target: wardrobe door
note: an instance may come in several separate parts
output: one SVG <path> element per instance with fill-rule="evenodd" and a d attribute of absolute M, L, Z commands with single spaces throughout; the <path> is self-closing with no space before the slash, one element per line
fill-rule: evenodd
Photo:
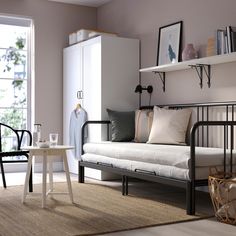
<path fill-rule="evenodd" d="M 101 43 L 98 37 L 98 40 L 92 40 L 86 43 L 83 47 L 83 84 L 84 98 L 83 102 L 84 108 L 87 112 L 88 116 L 88 120 L 101 120 L 101 82 Z M 101 140 L 101 125 L 94 125 L 89 127 L 89 133 L 90 141 L 97 141 Z"/>
<path fill-rule="evenodd" d="M 77 44 L 64 49 L 63 54 L 63 145 L 69 145 L 69 128 L 71 112 L 75 109 L 77 104 L 79 103 L 83 106 L 81 97 L 82 95 L 82 89 L 83 85 L 82 76 L 82 50 L 80 44 Z M 69 157 L 68 161 L 70 172 L 74 173 L 78 173 L 78 161 L 75 159 L 73 150 L 72 152 L 68 152 Z"/>

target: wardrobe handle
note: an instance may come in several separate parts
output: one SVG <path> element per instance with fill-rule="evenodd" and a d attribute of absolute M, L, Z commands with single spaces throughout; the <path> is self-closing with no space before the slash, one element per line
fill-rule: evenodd
<path fill-rule="evenodd" d="M 77 99 L 83 99 L 83 92 L 84 91 L 81 90 L 77 91 Z"/>

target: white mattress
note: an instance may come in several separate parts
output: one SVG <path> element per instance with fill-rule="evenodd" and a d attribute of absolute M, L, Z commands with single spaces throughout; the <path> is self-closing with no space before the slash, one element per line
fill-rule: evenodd
<path fill-rule="evenodd" d="M 176 179 L 184 180 L 188 180 L 190 179 L 189 175 L 189 171 L 188 169 L 180 168 L 173 166 L 164 165 L 134 161 L 122 159 L 113 158 L 94 154 L 88 153 L 87 153 L 82 156 L 82 160 L 94 163 L 103 163 L 110 164 L 114 167 L 120 168 L 132 171 L 139 169 L 147 171 L 154 172 L 158 175 L 165 177 L 168 177 Z M 196 179 L 198 180 L 203 179 L 207 179 L 209 175 L 209 168 L 207 167 L 199 167 L 197 168 L 196 169 Z M 216 167 L 218 168 L 222 170 L 222 167 Z"/>
<path fill-rule="evenodd" d="M 153 164 L 157 164 L 165 166 L 171 166 L 184 169 L 189 169 L 190 150 L 190 146 L 164 145 L 148 144 L 144 143 L 108 142 L 101 142 L 99 143 L 85 143 L 84 148 L 85 153 L 89 153 L 112 158 L 123 160 L 127 160 L 141 162 Z M 219 148 L 212 148 L 196 147 L 195 167 L 223 166 L 223 149 Z M 235 165 L 236 161 L 235 152 L 234 153 L 233 162 Z M 229 152 L 227 152 L 227 159 L 229 162 Z"/>

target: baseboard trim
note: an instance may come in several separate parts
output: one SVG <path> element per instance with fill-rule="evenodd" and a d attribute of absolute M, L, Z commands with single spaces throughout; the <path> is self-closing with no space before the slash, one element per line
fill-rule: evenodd
<path fill-rule="evenodd" d="M 26 172 L 27 168 L 27 163 L 3 163 L 4 168 L 4 172 L 6 173 L 19 172 Z"/>

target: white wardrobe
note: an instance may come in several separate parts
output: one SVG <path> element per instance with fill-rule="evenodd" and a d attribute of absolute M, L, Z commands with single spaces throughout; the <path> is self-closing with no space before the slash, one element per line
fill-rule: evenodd
<path fill-rule="evenodd" d="M 139 40 L 108 36 L 99 36 L 72 46 L 65 48 L 63 54 L 63 141 L 65 145 L 69 145 L 69 125 L 71 113 L 79 102 L 87 112 L 88 116 L 88 120 L 102 120 L 108 118 L 106 108 L 123 111 L 135 110 L 138 106 L 138 95 L 134 93 L 134 89 L 139 82 Z M 102 139 L 102 129 L 100 125 L 94 125 L 89 128 L 89 133 L 90 141 L 98 141 Z M 111 177 L 109 173 L 105 173 L 97 170 L 86 168 L 85 171 L 86 176 L 103 180 Z M 78 174 L 78 162 L 70 151 L 68 159 L 70 172 Z"/>

